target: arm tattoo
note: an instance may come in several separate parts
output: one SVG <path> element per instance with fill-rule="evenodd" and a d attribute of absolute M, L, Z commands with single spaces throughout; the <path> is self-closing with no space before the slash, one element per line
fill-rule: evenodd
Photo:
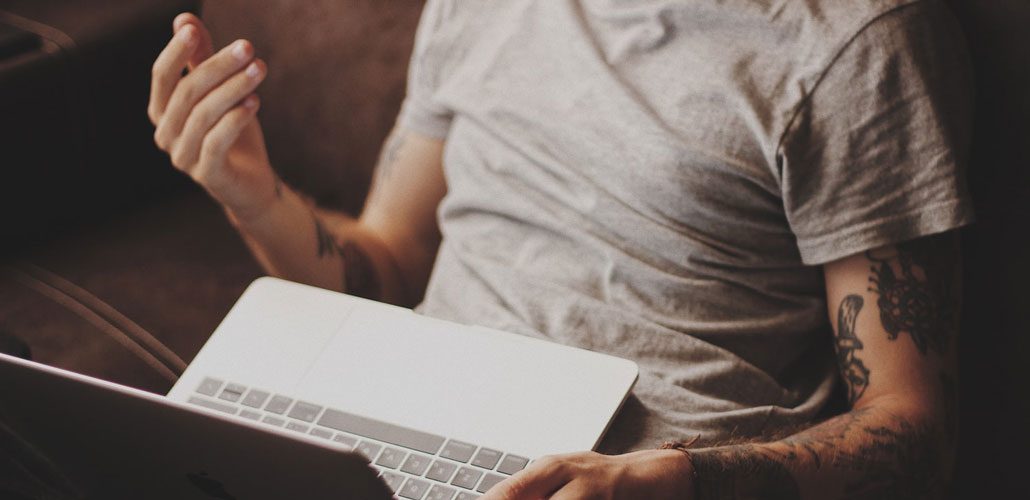
<path fill-rule="evenodd" d="M 333 235 L 327 230 L 320 219 L 313 213 L 312 213 L 317 241 L 317 255 L 320 259 L 334 254 L 336 246 Z"/>
<path fill-rule="evenodd" d="M 865 254 L 871 262 L 870 290 L 878 295 L 881 322 L 891 340 L 896 340 L 902 332 L 907 333 L 921 353 L 926 354 L 931 350 L 943 354 L 956 334 L 957 328 L 958 289 L 955 277 L 957 269 L 957 254 L 954 250 L 954 235 L 946 234 L 897 245 L 896 250 L 888 253 L 870 251 Z"/>
<path fill-rule="evenodd" d="M 744 444 L 696 451 L 689 454 L 697 477 L 697 500 L 737 500 L 756 499 L 781 500 L 797 500 L 801 499 L 799 488 L 791 473 L 777 456 L 768 450 L 754 445 Z"/>
<path fill-rule="evenodd" d="M 312 213 L 317 241 L 317 257 L 322 258 L 334 255 L 339 256 L 343 263 L 343 280 L 344 292 L 354 295 L 372 299 L 379 299 L 381 295 L 381 290 L 372 261 L 364 250 L 355 241 L 345 240 L 338 243 L 316 214 Z"/>
<path fill-rule="evenodd" d="M 402 132 L 398 132 L 389 136 L 384 147 L 377 169 L 377 178 L 381 180 L 386 179 L 392 172 L 394 166 L 399 156 L 399 152 L 404 146 L 408 136 Z"/>
<path fill-rule="evenodd" d="M 849 295 L 842 300 L 838 312 L 838 328 L 836 339 L 837 362 L 847 390 L 848 401 L 852 407 L 869 385 L 870 371 L 857 356 L 857 352 L 863 349 L 863 344 L 855 332 L 856 319 L 864 304 L 863 298 L 858 295 Z"/>
<path fill-rule="evenodd" d="M 382 295 L 371 260 L 362 248 L 352 241 L 345 241 L 336 248 L 343 261 L 344 265 L 344 286 L 347 293 L 371 299 L 377 299 Z"/>
<path fill-rule="evenodd" d="M 849 500 L 936 500 L 942 498 L 947 489 L 947 482 L 943 473 L 942 450 L 939 444 L 940 433 L 928 426 L 918 426 L 900 418 L 893 418 L 894 426 L 876 425 L 861 428 L 863 444 L 848 453 L 840 453 L 835 460 L 835 465 L 845 469 L 861 473 L 861 479 L 848 482 L 845 487 L 845 498 Z"/>
<path fill-rule="evenodd" d="M 769 445 L 745 444 L 689 451 L 697 477 L 697 500 L 799 499 L 800 489 L 791 468 L 815 470 L 830 467 L 843 474 L 842 498 L 850 500 L 937 500 L 948 488 L 942 457 L 945 451 L 939 430 L 931 425 L 920 425 L 866 406 L 832 418 L 816 426 Z M 877 420 L 871 423 L 868 418 L 876 416 Z M 826 492 L 825 497 L 836 496 Z"/>

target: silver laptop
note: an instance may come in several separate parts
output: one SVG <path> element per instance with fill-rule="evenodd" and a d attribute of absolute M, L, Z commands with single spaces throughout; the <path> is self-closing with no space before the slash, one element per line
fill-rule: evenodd
<path fill-rule="evenodd" d="M 165 436 L 160 442 L 145 442 L 149 434 L 132 431 L 140 441 L 117 440 L 125 454 L 177 455 L 178 470 L 168 471 L 169 480 L 203 498 L 277 498 L 265 483 L 276 482 L 278 490 L 309 498 L 372 498 L 366 476 L 379 476 L 396 498 L 471 500 L 542 455 L 594 449 L 637 380 L 637 366 L 630 361 L 504 332 L 428 318 L 401 308 L 271 278 L 260 278 L 249 287 L 165 399 L 62 373 L 69 380 L 137 399 L 136 405 L 159 406 L 168 414 L 161 419 L 141 418 L 136 425 Z M 94 427 L 101 426 L 110 414 L 125 411 L 110 397 L 104 404 L 83 403 L 60 412 L 74 426 L 91 413 Z M 238 451 L 242 440 L 253 454 L 255 446 L 279 448 L 277 464 L 267 463 L 274 457 L 235 454 L 237 464 L 216 463 L 230 458 L 208 458 L 212 449 L 224 455 Z M 38 394 L 31 391 L 10 396 L 0 388 L 0 408 L 24 405 L 36 412 L 47 411 L 26 401 Z M 330 466 L 308 475 L 306 467 L 327 465 L 330 456 L 339 463 L 338 473 Z M 189 448 L 207 461 L 192 463 Z M 325 473 L 339 480 L 323 487 Z M 215 430 L 232 426 L 233 432 Z M 169 439 L 180 444 L 169 448 Z"/>

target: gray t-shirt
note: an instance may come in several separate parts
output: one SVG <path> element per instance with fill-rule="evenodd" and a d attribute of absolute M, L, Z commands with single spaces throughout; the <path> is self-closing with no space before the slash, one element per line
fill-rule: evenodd
<path fill-rule="evenodd" d="M 821 264 L 879 246 L 955 228 L 971 222 L 972 212 L 963 180 L 971 111 L 967 56 L 954 20 L 938 1 L 864 0 L 751 1 L 601 0 L 428 0 L 418 32 L 400 126 L 446 140 L 444 163 L 448 192 L 437 213 L 444 237 L 420 312 L 465 323 L 485 325 L 636 360 L 642 377 L 601 447 L 604 452 L 635 450 L 699 434 L 709 441 L 746 438 L 813 420 L 826 405 L 837 382 Z"/>

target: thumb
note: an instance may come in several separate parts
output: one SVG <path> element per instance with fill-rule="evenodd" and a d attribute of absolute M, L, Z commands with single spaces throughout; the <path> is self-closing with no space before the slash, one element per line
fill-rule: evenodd
<path fill-rule="evenodd" d="M 208 30 L 204 24 L 196 15 L 187 12 L 178 15 L 173 21 L 173 32 L 177 33 L 181 29 L 187 25 L 193 25 L 199 37 L 199 42 L 188 64 L 188 68 L 192 70 L 204 61 L 213 55 L 213 48 L 212 39 Z"/>

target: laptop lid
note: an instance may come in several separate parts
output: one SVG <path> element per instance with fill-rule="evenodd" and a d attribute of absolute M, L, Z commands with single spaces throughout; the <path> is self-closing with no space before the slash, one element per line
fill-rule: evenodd
<path fill-rule="evenodd" d="M 520 335 L 429 318 L 406 309 L 272 278 L 259 278 L 249 287 L 168 395 L 177 401 L 188 401 L 207 378 L 212 378 L 369 418 L 534 459 L 543 455 L 595 449 L 639 375 L 635 362 Z"/>
<path fill-rule="evenodd" d="M 362 457 L 326 445 L 309 436 L 276 434 L 259 426 L 173 402 L 167 398 L 2 354 L 0 356 L 0 458 L 13 461 L 29 474 L 44 481 L 57 498 L 240 499 L 325 498 L 391 498 L 391 494 Z"/>

